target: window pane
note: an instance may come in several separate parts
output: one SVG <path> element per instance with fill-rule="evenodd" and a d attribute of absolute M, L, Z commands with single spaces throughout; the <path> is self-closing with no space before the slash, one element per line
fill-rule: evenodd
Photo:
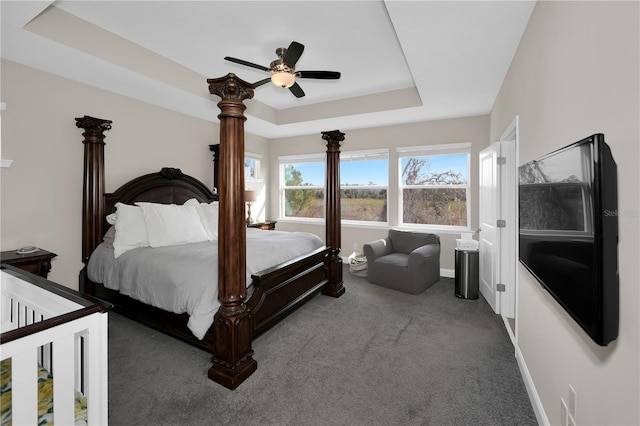
<path fill-rule="evenodd" d="M 357 160 L 348 160 L 348 155 L 346 159 L 342 159 L 340 165 L 341 195 L 341 219 L 348 220 L 383 222 L 387 222 L 387 196 L 388 176 L 388 158 Z"/>
<path fill-rule="evenodd" d="M 259 167 L 259 160 L 253 158 L 245 157 L 244 160 L 244 174 L 246 179 L 259 179 L 258 171 Z"/>
<path fill-rule="evenodd" d="M 280 213 L 285 217 L 316 218 L 324 219 L 324 163 L 320 162 L 298 162 L 300 163 L 281 164 L 282 182 L 282 187 L 284 200 L 281 200 L 284 211 Z"/>
<path fill-rule="evenodd" d="M 456 154 L 454 155 L 420 156 L 412 157 L 405 157 L 401 159 L 402 179 L 402 185 L 433 185 L 464 184 L 468 184 L 468 154 Z"/>
<path fill-rule="evenodd" d="M 437 225 L 460 226 L 467 226 L 467 205 L 466 194 L 467 190 L 464 188 L 426 188 L 422 189 L 403 189 L 403 223 L 409 223 L 430 224 Z"/>
<path fill-rule="evenodd" d="M 295 164 L 285 164 L 284 186 L 300 186 L 304 185 L 317 186 L 324 186 L 324 163 L 299 163 Z"/>
<path fill-rule="evenodd" d="M 387 222 L 387 190 L 378 188 L 374 189 L 365 188 L 341 189 L 340 193 L 341 199 L 341 218 L 345 220 L 372 221 L 379 222 Z"/>
<path fill-rule="evenodd" d="M 376 159 L 374 160 L 367 160 L 345 161 L 340 162 L 340 181 L 341 186 L 366 185 L 388 186 L 388 159 Z"/>
<path fill-rule="evenodd" d="M 324 218 L 324 189 L 285 189 L 285 211 L 284 213 L 286 217 Z"/>

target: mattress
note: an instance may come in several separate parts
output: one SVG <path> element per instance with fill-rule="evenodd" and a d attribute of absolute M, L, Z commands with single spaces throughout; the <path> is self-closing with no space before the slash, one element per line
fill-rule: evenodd
<path fill-rule="evenodd" d="M 175 313 L 185 313 L 189 315 L 188 327 L 197 339 L 202 339 L 212 324 L 214 315 L 219 306 L 218 295 L 218 248 L 217 241 L 195 243 L 152 248 L 146 247 L 129 250 L 115 259 L 112 248 L 103 243 L 99 245 L 90 258 L 87 269 L 89 279 L 142 302 Z M 246 283 L 248 287 L 251 283 L 251 275 L 310 252 L 323 246 L 322 241 L 314 234 L 302 232 L 267 231 L 253 228 L 247 228 L 246 249 Z"/>

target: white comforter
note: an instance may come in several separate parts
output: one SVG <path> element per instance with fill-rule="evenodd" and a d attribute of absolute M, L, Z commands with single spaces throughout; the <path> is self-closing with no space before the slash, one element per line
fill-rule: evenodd
<path fill-rule="evenodd" d="M 218 308 L 218 246 L 216 241 L 153 248 L 147 247 L 134 249 L 126 252 L 116 259 L 113 254 L 113 249 L 101 244 L 91 256 L 88 266 L 88 276 L 91 281 L 101 283 L 106 287 L 148 304 L 176 313 L 188 313 L 190 317 L 188 326 L 196 338 L 202 339 L 212 324 L 214 315 Z M 322 241 L 314 234 L 299 232 L 265 231 L 248 227 L 247 232 L 247 287 L 251 282 L 251 275 L 309 252 L 323 246 Z"/>

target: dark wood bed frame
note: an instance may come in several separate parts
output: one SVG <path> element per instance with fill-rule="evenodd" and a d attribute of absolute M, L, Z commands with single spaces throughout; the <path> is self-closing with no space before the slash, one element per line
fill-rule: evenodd
<path fill-rule="evenodd" d="M 245 282 L 246 260 L 246 229 L 244 204 L 244 99 L 252 99 L 254 86 L 231 74 L 221 78 L 208 80 L 210 93 L 219 96 L 220 143 L 219 150 L 214 150 L 214 181 L 219 193 L 214 193 L 201 182 L 177 169 L 168 168 L 133 179 L 112 193 L 105 193 L 104 162 L 105 131 L 111 128 L 112 121 L 85 116 L 76 119 L 76 126 L 83 129 L 84 158 L 82 238 L 82 257 L 85 265 L 80 274 L 80 291 L 114 304 L 115 310 L 127 316 L 213 353 L 213 364 L 208 373 L 209 378 L 233 390 L 256 370 L 257 364 L 253 357 L 252 340 L 318 293 L 340 298 L 344 292 L 340 246 L 339 152 L 345 134 L 337 130 L 321 133 L 327 147 L 326 210 L 326 245 L 309 254 L 252 275 L 252 285 L 247 288 Z M 219 260 L 218 298 L 221 304 L 211 327 L 203 340 L 197 340 L 187 328 L 188 315 L 171 313 L 133 300 L 88 279 L 86 268 L 91 253 L 100 244 L 107 229 L 106 216 L 113 211 L 116 201 L 129 204 L 139 201 L 182 204 L 192 197 L 202 202 L 219 201 L 219 224 Z"/>

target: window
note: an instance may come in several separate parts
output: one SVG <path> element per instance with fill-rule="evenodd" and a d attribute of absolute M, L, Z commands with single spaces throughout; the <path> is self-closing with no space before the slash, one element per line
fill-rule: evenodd
<path fill-rule="evenodd" d="M 244 163 L 244 172 L 245 180 L 257 180 L 261 179 L 260 170 L 260 165 L 261 155 L 252 153 L 245 152 Z"/>
<path fill-rule="evenodd" d="M 470 197 L 469 172 L 470 144 L 452 144 L 432 146 L 398 148 L 400 181 L 400 221 L 404 224 L 416 224 L 443 227 L 466 228 L 470 227 L 469 218 Z"/>
<path fill-rule="evenodd" d="M 388 149 L 371 151 L 343 152 L 340 157 L 340 178 L 341 220 L 347 220 L 377 222 L 387 223 L 388 169 Z"/>
<path fill-rule="evenodd" d="M 324 214 L 325 172 L 324 155 L 310 155 L 308 156 L 288 156 L 279 158 L 280 168 L 280 218 L 324 219 Z"/>

